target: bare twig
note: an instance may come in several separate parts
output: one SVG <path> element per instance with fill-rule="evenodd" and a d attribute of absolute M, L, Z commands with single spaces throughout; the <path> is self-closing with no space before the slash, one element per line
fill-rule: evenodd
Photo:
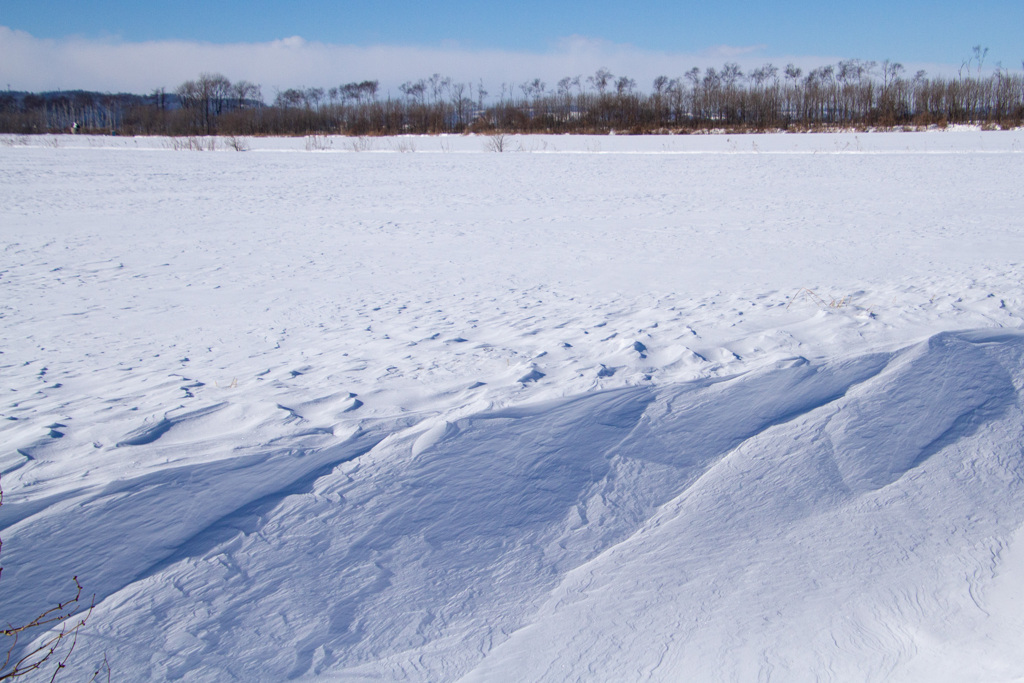
<path fill-rule="evenodd" d="M 786 310 L 788 310 L 793 303 L 802 296 L 810 298 L 821 308 L 830 308 L 834 309 L 843 308 L 849 304 L 850 300 L 850 296 L 845 296 L 839 299 L 829 296 L 827 301 L 813 290 L 806 288 L 801 288 L 794 296 L 787 305 Z"/>
<path fill-rule="evenodd" d="M 87 608 L 83 612 L 82 599 L 83 588 L 76 576 L 72 578 L 76 591 L 72 598 L 43 612 L 27 623 L 17 626 L 9 623 L 6 628 L 0 629 L 0 636 L 12 639 L 0 667 L 0 682 L 24 676 L 56 663 L 50 681 L 54 681 L 67 664 L 76 645 L 79 630 L 86 622 L 95 606 L 95 594 L 91 599 Z M 21 635 L 37 629 L 49 630 L 51 634 L 13 662 Z M 105 666 L 109 676 L 109 667 L 104 656 L 104 664 L 97 669 L 96 678 Z M 3 501 L 3 492 L 0 486 L 0 506 Z"/>

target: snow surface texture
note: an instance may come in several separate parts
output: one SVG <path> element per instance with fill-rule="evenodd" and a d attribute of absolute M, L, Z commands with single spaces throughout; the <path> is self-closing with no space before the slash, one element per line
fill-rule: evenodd
<path fill-rule="evenodd" d="M 961 130 L 918 134 L 624 137 L 510 137 L 504 154 L 489 152 L 488 137 L 248 140 L 242 154 L 220 139 L 213 154 L 161 139 L 62 137 L 0 139 L 0 408 L 3 564 L 0 619 L 19 623 L 66 597 L 74 574 L 99 601 L 71 661 L 84 673 L 106 654 L 117 680 L 1013 680 L 1024 677 L 1024 434 L 1023 133 Z"/>

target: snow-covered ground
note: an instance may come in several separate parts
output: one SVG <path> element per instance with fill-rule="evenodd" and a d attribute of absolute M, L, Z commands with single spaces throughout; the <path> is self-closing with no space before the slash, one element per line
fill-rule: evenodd
<path fill-rule="evenodd" d="M 1024 311 L 1024 132 L 959 132 L 625 137 L 509 136 L 500 154 L 489 137 L 246 139 L 242 154 L 221 138 L 212 152 L 188 150 L 188 140 L 72 137 L 0 138 L 0 526 L 3 542 L 0 619 L 18 624 L 68 596 L 74 574 L 98 602 L 71 659 L 84 673 L 105 655 L 118 680 L 906 680 L 994 681 L 1024 679 Z"/>

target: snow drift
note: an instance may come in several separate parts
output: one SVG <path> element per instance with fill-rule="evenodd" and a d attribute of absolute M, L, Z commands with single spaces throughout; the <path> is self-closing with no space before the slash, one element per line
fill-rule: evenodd
<path fill-rule="evenodd" d="M 202 154 L 140 147 L 129 140 L 0 147 L 0 171 L 9 195 L 0 222 L 0 370 L 3 380 L 0 618 L 17 624 L 65 597 L 73 574 L 98 600 L 71 663 L 82 674 L 106 655 L 116 677 L 134 680 L 1012 680 L 1024 676 L 1017 652 L 1024 629 L 1024 502 L 1022 488 L 1024 354 L 1019 136 L 763 136 L 743 155 L 728 140 L 605 140 L 603 151 L 555 148 L 594 141 L 533 140 L 547 154 L 284 154 L 291 142 L 263 141 L 249 153 Z"/>
<path fill-rule="evenodd" d="M 17 540 L 17 573 L 5 578 L 5 604 L 20 618 L 38 606 L 37 589 L 56 591 L 56 579 L 76 570 L 103 598 L 88 642 L 140 677 L 172 678 L 198 666 L 188 677 L 206 680 L 291 678 L 325 673 L 373 678 L 553 679 L 558 678 L 749 678 L 768 670 L 785 679 L 880 677 L 923 669 L 933 676 L 950 673 L 935 639 L 1007 607 L 988 600 L 997 583 L 1024 579 L 1015 567 L 996 573 L 997 559 L 1024 518 L 1021 484 L 1024 419 L 1018 397 L 1024 378 L 1024 334 L 981 332 L 939 335 L 902 351 L 824 363 L 795 358 L 749 374 L 672 386 L 624 388 L 529 407 L 483 412 L 425 431 L 354 435 L 343 445 L 302 452 L 271 451 L 211 465 L 176 468 L 49 504 L 19 523 L 20 505 L 4 506 L 9 535 Z M 996 657 L 984 665 L 991 675 L 1011 662 Z"/>

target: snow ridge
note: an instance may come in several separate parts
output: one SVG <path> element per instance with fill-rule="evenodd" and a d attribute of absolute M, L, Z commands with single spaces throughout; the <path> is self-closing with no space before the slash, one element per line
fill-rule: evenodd
<path fill-rule="evenodd" d="M 941 569 L 984 562 L 985 538 L 1004 537 L 1020 525 L 1022 413 L 1017 399 L 1024 377 L 1024 333 L 944 333 L 901 351 L 826 362 L 795 359 L 728 378 L 598 392 L 545 404 L 487 411 L 446 423 L 425 443 L 421 427 L 359 434 L 323 451 L 278 451 L 156 473 L 48 506 L 17 521 L 18 565 L 44 576 L 43 564 L 67 569 L 85 559 L 81 573 L 102 590 L 93 636 L 82 645 L 109 651 L 138 678 L 216 680 L 313 677 L 508 680 L 586 679 L 590 676 L 719 679 L 811 674 L 844 678 L 903 674 L 928 651 L 924 632 L 936 619 L 979 615 L 986 587 L 954 582 Z M 5 601 L 22 594 L 26 572 L 4 577 Z M 997 480 L 1005 487 L 978 518 L 974 507 Z M 112 536 L 125 539 L 118 551 L 92 544 Z M 816 661 L 806 661 L 807 637 L 813 633 Z M 156 652 L 138 644 L 152 637 Z"/>

